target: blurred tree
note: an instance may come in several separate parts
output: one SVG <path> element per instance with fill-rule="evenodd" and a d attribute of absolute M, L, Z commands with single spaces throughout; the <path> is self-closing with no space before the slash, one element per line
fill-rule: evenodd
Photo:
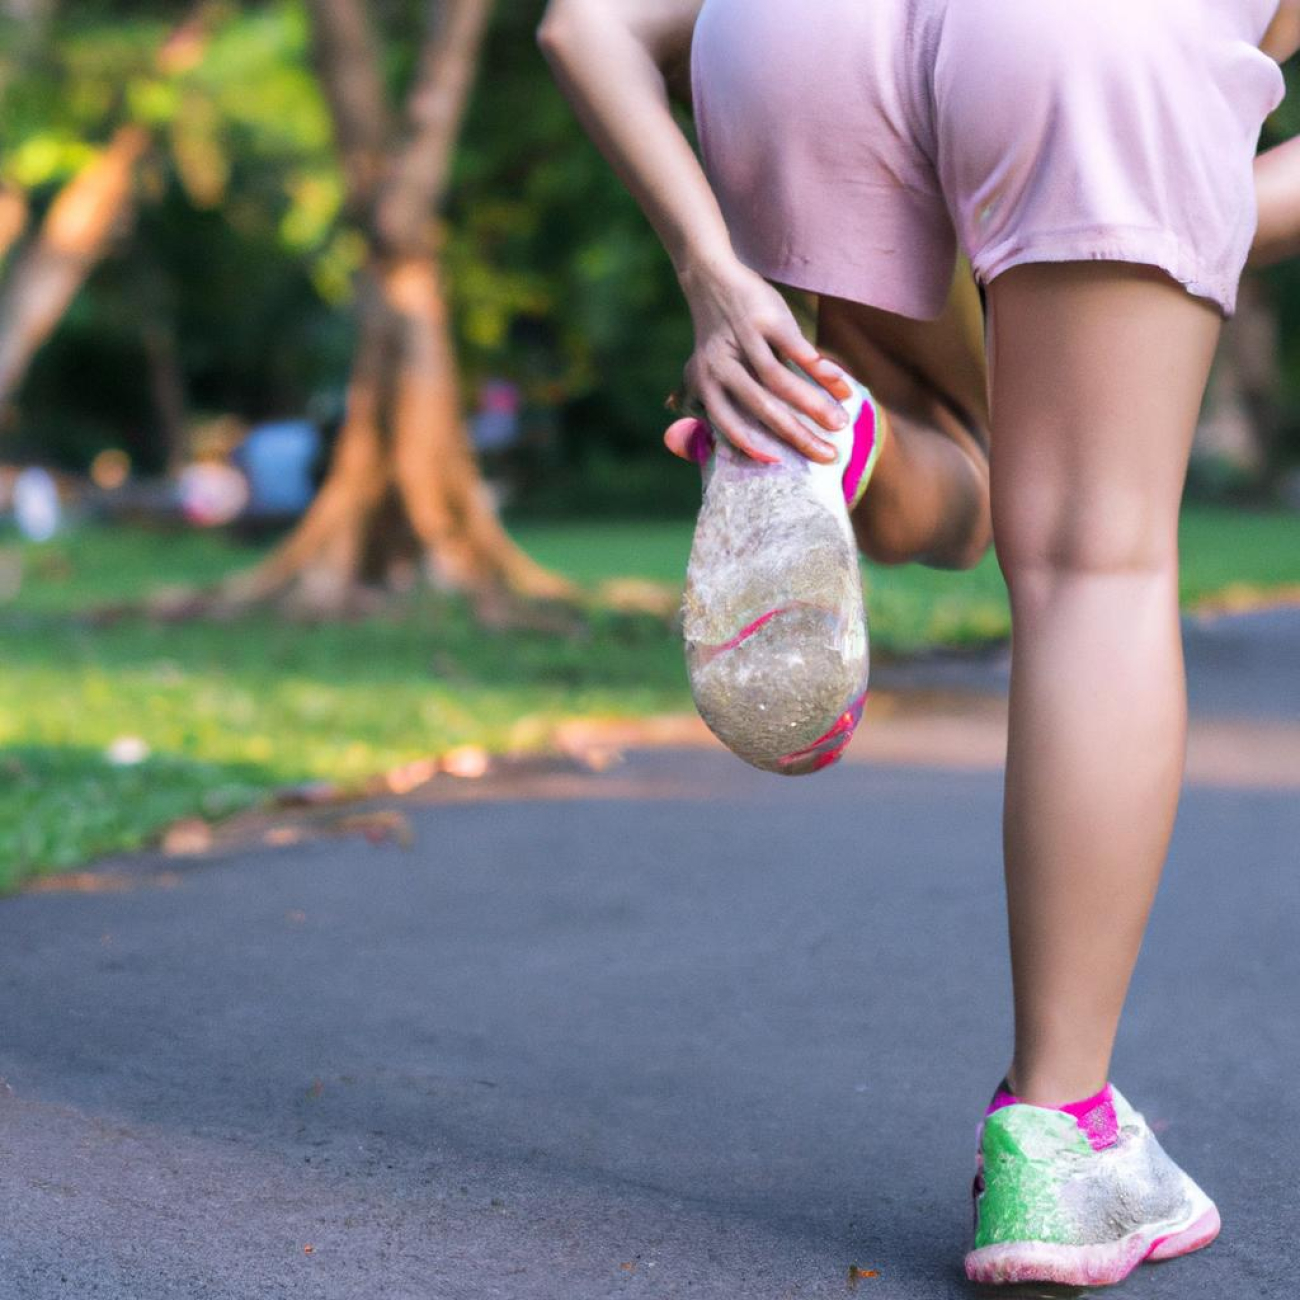
<path fill-rule="evenodd" d="M 57 324 L 89 272 L 102 255 L 129 204 L 135 167 L 150 142 L 147 131 L 135 124 L 119 127 L 108 144 L 66 185 L 50 207 L 37 234 L 17 260 L 0 293 L 0 408 L 7 404 L 21 382 L 31 360 Z"/>
<path fill-rule="evenodd" d="M 346 211 L 366 246 L 357 292 L 358 333 L 344 420 L 327 480 L 300 525 L 261 565 L 229 582 L 223 596 L 236 602 L 281 598 L 319 610 L 348 609 L 376 586 L 408 585 L 422 568 L 440 588 L 466 592 L 481 603 L 507 595 L 554 597 L 569 594 L 569 584 L 539 567 L 508 538 L 484 489 L 465 429 L 439 261 L 440 234 L 434 217 L 445 193 L 456 140 L 488 20 L 490 0 L 434 0 L 425 6 L 427 25 L 402 111 L 394 115 L 387 93 L 380 44 L 363 0 L 309 0 L 314 58 L 330 109 L 344 183 Z"/>
<path fill-rule="evenodd" d="M 28 212 L 26 199 L 21 191 L 0 181 L 0 265 L 23 232 L 27 223 Z"/>
<path fill-rule="evenodd" d="M 353 293 L 371 282 L 372 240 L 346 198 L 328 107 L 312 64 L 307 0 L 217 0 L 201 62 L 168 74 L 157 68 L 157 52 L 182 11 L 176 0 L 0 0 L 0 281 L 13 272 L 65 187 L 90 166 L 122 127 L 141 127 L 153 142 L 135 168 L 136 184 L 101 258 L 27 370 L 15 416 L 3 429 L 4 454 L 40 455 L 80 469 L 105 445 L 123 446 L 145 472 L 165 466 L 191 411 L 255 419 L 335 408 L 364 314 Z M 460 384 L 468 397 L 488 375 L 519 381 L 526 397 L 525 428 L 548 440 L 511 510 L 689 512 L 697 501 L 697 481 L 659 451 L 663 395 L 677 380 L 691 346 L 690 324 L 670 264 L 634 202 L 577 125 L 533 43 L 544 0 L 514 0 L 495 7 L 434 228 Z M 1234 374 L 1225 338 L 1225 404 L 1241 428 L 1262 417 L 1275 432 L 1268 460 L 1300 456 L 1300 264 L 1252 273 L 1277 324 L 1280 374 L 1266 375 L 1255 340 L 1268 331 L 1238 330 L 1248 374 Z M 413 129 L 398 111 L 420 63 L 418 31 L 428 0 L 372 0 L 366 7 L 392 131 Z M 1263 143 L 1294 133 L 1300 123 L 1300 93 L 1293 85 Z"/>
<path fill-rule="evenodd" d="M 348 312 L 369 256 L 368 239 L 345 200 L 327 105 L 312 65 L 305 0 L 219 0 L 200 62 L 167 76 L 157 71 L 156 53 L 176 15 L 166 0 L 80 0 L 0 32 L 0 245 L 42 222 L 63 187 L 88 166 L 123 124 L 144 127 L 153 143 L 135 169 L 136 185 L 100 260 L 27 370 L 15 416 L 3 430 L 5 453 L 49 457 L 70 468 L 84 467 L 102 446 L 124 446 L 145 473 L 173 460 L 190 409 L 252 419 L 337 408 L 361 312 Z M 485 37 L 484 68 L 466 109 L 435 234 L 461 383 L 468 396 L 490 375 L 508 375 L 523 388 L 530 474 L 520 504 L 537 509 L 656 510 L 668 497 L 691 509 L 694 482 L 660 452 L 658 436 L 663 394 L 678 380 L 691 333 L 671 266 L 631 198 L 578 127 L 536 49 L 534 34 L 544 0 L 516 0 L 496 8 Z M 368 7 L 388 103 L 401 103 L 418 67 L 423 0 L 377 0 Z M 10 7 L 33 0 L 0 0 L 0 23 Z"/>
<path fill-rule="evenodd" d="M 138 121 L 118 125 L 107 145 L 94 152 L 52 201 L 37 232 L 20 252 L 0 289 L 0 412 L 10 402 L 32 359 L 56 326 L 92 268 L 102 256 L 131 204 L 136 166 L 151 143 L 150 131 Z M 193 65 L 201 56 L 208 3 L 204 0 L 163 41 L 157 53 L 157 67 L 165 75 Z M 30 25 L 43 27 L 52 6 L 32 1 L 25 14 Z M 11 214 L 9 225 L 20 235 L 25 212 Z"/>

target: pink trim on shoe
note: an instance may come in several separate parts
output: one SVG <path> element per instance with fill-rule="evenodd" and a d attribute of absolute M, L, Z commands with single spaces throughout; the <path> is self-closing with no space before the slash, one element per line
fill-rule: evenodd
<path fill-rule="evenodd" d="M 1083 1246 L 1062 1245 L 1043 1242 L 1011 1242 L 985 1246 L 966 1255 L 965 1274 L 970 1281 L 985 1284 L 1044 1283 L 1081 1287 L 1111 1285 L 1124 1280 L 1143 1260 L 1160 1261 L 1189 1253 L 1210 1244 L 1218 1234 L 1220 1226 L 1218 1211 L 1211 1206 L 1186 1227 L 1167 1234 L 1152 1236 L 1147 1228 L 1114 1242 Z"/>
<path fill-rule="evenodd" d="M 1119 1137 L 1119 1125 L 1115 1110 L 1111 1086 L 1109 1081 L 1100 1092 L 1089 1098 L 1055 1107 L 1047 1107 L 1070 1115 L 1087 1138 L 1094 1151 L 1100 1151 L 1114 1144 Z M 1000 1087 L 985 1113 L 985 1117 L 1007 1106 L 1027 1103 Z"/>
<path fill-rule="evenodd" d="M 795 601 L 790 604 L 770 610 L 749 623 L 727 641 L 710 645 L 701 645 L 697 647 L 698 662 L 701 666 L 708 663 L 721 654 L 733 650 L 747 640 L 773 619 L 800 609 L 814 609 L 830 617 L 834 616 L 833 611 L 809 602 Z"/>
<path fill-rule="evenodd" d="M 726 641 L 710 647 L 705 647 L 709 658 L 737 647 L 771 620 L 795 607 L 789 606 L 770 610 L 747 625 L 731 638 Z"/>
<path fill-rule="evenodd" d="M 862 717 L 869 691 L 864 691 L 837 720 L 825 734 L 809 745 L 784 756 L 777 761 L 781 767 L 792 774 L 801 774 L 803 770 L 819 771 L 837 761 L 850 741 Z"/>
<path fill-rule="evenodd" d="M 862 478 L 876 445 L 877 432 L 875 408 L 871 400 L 867 399 L 863 403 L 854 424 L 854 442 L 849 462 L 843 476 L 843 492 L 846 503 L 851 510 L 860 495 Z M 864 417 L 867 426 L 864 430 Z"/>
<path fill-rule="evenodd" d="M 1187 1229 L 1156 1240 L 1145 1257 L 1147 1261 L 1154 1262 L 1175 1258 L 1203 1248 L 1211 1243 L 1219 1234 L 1222 1222 L 1217 1208 L 1213 1206 L 1206 1211 Z"/>

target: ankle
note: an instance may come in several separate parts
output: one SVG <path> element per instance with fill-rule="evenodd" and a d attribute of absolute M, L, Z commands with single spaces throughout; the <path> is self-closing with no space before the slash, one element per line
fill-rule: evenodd
<path fill-rule="evenodd" d="M 1108 1081 L 1094 1091 L 1075 1094 L 1075 1099 L 1064 1101 L 1037 1099 L 1038 1094 L 1028 1095 L 1016 1092 L 1010 1071 L 996 1092 L 986 1111 L 986 1116 L 1008 1106 L 1020 1104 L 1061 1112 L 1072 1117 L 1094 1151 L 1102 1150 L 1114 1144 L 1118 1137 L 1119 1129 L 1112 1088 Z"/>
<path fill-rule="evenodd" d="M 1017 1073 L 1013 1067 L 1006 1077 L 1007 1088 L 1020 1101 L 1030 1105 L 1058 1109 L 1098 1095 L 1109 1085 L 1104 1075 L 1099 1081 L 1094 1075 L 1056 1075 L 1029 1072 Z"/>

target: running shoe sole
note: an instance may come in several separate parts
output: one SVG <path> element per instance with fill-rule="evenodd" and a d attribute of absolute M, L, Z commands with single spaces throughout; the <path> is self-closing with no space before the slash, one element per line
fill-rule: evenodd
<path fill-rule="evenodd" d="M 867 694 L 869 651 L 858 554 L 848 511 L 864 489 L 879 453 L 878 415 L 873 398 L 863 386 L 851 380 L 852 394 L 843 404 L 851 419 L 844 430 L 828 432 L 812 424 L 840 453 L 833 464 L 817 464 L 783 443 L 778 463 L 761 464 L 704 430 L 693 450 L 704 463 L 705 490 L 687 570 L 682 619 L 690 686 L 701 717 L 723 743 L 752 766 L 790 776 L 824 769 L 840 757 L 861 718 Z"/>
<path fill-rule="evenodd" d="M 1082 1287 L 1112 1285 L 1121 1282 L 1143 1262 L 1167 1260 L 1197 1251 L 1209 1245 L 1220 1232 L 1219 1212 L 1200 1191 L 1193 1213 L 1177 1221 L 1146 1226 L 1114 1242 L 1090 1245 L 1059 1245 L 1041 1242 L 1010 1242 L 987 1246 L 969 1253 L 964 1261 L 968 1280 L 983 1284 L 1045 1283 Z"/>

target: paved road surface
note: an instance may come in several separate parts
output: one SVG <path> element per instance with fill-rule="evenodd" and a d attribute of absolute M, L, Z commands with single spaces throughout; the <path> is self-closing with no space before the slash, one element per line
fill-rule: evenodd
<path fill-rule="evenodd" d="M 149 857 L 118 865 L 131 889 L 27 895 L 0 903 L 0 1273 L 2 1300 L 418 1300 L 599 1300 L 627 1296 L 775 1300 L 849 1296 L 920 1300 L 976 1295 L 962 1280 L 974 1123 L 1005 1062 L 1008 1028 L 999 886 L 997 773 L 844 764 L 806 782 L 771 778 L 709 751 L 637 754 L 615 771 L 569 783 L 568 798 L 415 806 L 413 847 L 336 838 L 179 864 Z M 1116 1061 L 1115 1078 L 1222 1206 L 1225 1236 L 1201 1257 L 1143 1269 L 1122 1294 L 1183 1300 L 1295 1296 L 1300 1153 L 1300 943 L 1300 799 L 1293 790 L 1190 788 Z M 1240 715 L 1296 716 L 1237 682 L 1220 680 L 1232 650 L 1194 658 L 1199 695 Z M 1285 687 L 1292 622 L 1246 638 L 1258 685 Z"/>

